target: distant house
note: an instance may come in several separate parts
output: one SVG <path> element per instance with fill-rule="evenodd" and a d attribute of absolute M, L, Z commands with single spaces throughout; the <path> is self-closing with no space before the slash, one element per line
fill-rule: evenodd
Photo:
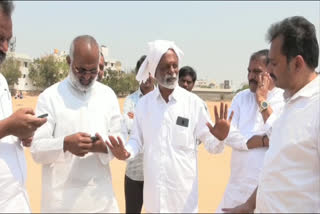
<path fill-rule="evenodd" d="M 18 80 L 18 84 L 14 84 L 13 89 L 21 91 L 31 91 L 38 90 L 38 89 L 32 82 L 28 75 L 29 75 L 29 65 L 33 60 L 32 58 L 25 54 L 22 54 L 14 52 L 8 52 L 8 57 L 12 57 L 19 61 L 20 63 L 20 68 L 21 76 Z"/>
<path fill-rule="evenodd" d="M 105 72 L 104 73 L 103 78 L 106 78 L 108 75 L 108 71 L 117 71 L 119 74 L 122 70 L 122 63 L 120 61 L 112 59 L 109 58 L 109 49 L 104 45 L 103 45 L 99 48 L 101 48 L 101 51 L 104 57 L 105 62 L 104 63 L 105 66 L 104 69 Z"/>

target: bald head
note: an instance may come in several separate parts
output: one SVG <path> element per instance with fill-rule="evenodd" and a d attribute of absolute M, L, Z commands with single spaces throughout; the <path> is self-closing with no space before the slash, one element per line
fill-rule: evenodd
<path fill-rule="evenodd" d="M 72 82 L 75 87 L 82 91 L 86 91 L 93 85 L 97 78 L 97 75 L 99 71 L 98 67 L 100 56 L 99 46 L 95 39 L 91 36 L 87 35 L 82 35 L 84 36 L 79 36 L 74 39 L 70 47 L 70 54 L 67 58 L 67 61 L 70 66 L 70 78 Z"/>
<path fill-rule="evenodd" d="M 72 42 L 70 48 L 69 57 L 70 55 L 70 60 L 73 61 L 76 53 L 77 56 L 84 57 L 97 57 L 97 55 L 99 59 L 99 46 L 97 42 L 92 36 L 88 35 L 83 35 L 76 37 Z"/>

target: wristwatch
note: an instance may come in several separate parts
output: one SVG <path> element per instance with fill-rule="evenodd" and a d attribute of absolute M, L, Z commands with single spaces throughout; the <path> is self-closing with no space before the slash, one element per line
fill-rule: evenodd
<path fill-rule="evenodd" d="M 260 103 L 259 110 L 261 112 L 262 112 L 268 108 L 269 106 L 268 102 L 267 101 L 263 101 Z"/>

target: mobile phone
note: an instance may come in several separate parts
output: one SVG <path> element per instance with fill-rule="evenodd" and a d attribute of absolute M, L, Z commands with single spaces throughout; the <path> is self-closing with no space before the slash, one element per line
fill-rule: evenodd
<path fill-rule="evenodd" d="M 92 136 L 90 137 L 93 143 L 99 139 L 95 136 Z"/>
<path fill-rule="evenodd" d="M 177 119 L 176 124 L 184 127 L 188 127 L 189 121 L 189 119 L 178 116 Z"/>
<path fill-rule="evenodd" d="M 45 114 L 39 115 L 38 118 L 44 118 L 48 116 L 48 114 L 46 112 Z"/>

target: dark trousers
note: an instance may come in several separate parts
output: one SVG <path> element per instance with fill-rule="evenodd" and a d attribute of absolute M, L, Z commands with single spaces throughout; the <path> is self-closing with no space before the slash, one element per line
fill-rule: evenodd
<path fill-rule="evenodd" d="M 142 206 L 143 202 L 143 186 L 144 182 L 142 181 L 136 181 L 131 179 L 127 176 L 125 176 L 125 197 L 126 209 L 126 213 L 141 213 Z"/>

